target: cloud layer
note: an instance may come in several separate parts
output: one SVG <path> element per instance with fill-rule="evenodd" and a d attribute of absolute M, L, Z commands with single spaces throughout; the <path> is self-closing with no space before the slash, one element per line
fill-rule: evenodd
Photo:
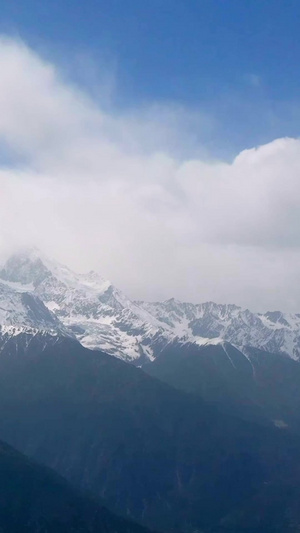
<path fill-rule="evenodd" d="M 140 113 L 110 114 L 76 87 L 65 81 L 58 69 L 41 58 L 22 43 L 2 38 L 0 42 L 0 240 L 3 255 L 18 246 L 35 244 L 49 254 L 79 270 L 96 269 L 134 298 L 162 299 L 174 296 L 183 300 L 233 302 L 258 310 L 279 308 L 300 312 L 300 290 L 298 280 L 300 268 L 300 239 L 299 218 L 300 196 L 300 141 L 296 139 L 277 139 L 266 145 L 241 152 L 231 163 L 209 159 L 199 145 L 198 156 L 192 159 L 184 157 L 186 142 L 185 133 L 193 123 L 192 113 L 170 106 L 152 106 Z M 212 126 L 208 117 L 201 113 L 198 122 L 204 131 Z M 180 132 L 185 121 L 184 133 Z"/>

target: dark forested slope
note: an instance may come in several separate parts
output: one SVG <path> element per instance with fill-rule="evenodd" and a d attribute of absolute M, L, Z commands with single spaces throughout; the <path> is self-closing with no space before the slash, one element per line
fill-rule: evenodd
<path fill-rule="evenodd" d="M 2 346 L 0 361 L 0 436 L 21 451 L 56 470 L 76 486 L 89 490 L 112 510 L 155 529 L 185 531 L 211 527 L 259 493 L 265 484 L 292 476 L 295 466 L 300 460 L 300 442 L 284 430 L 262 427 L 219 412 L 199 399 L 176 390 L 145 374 L 140 370 L 100 352 L 90 351 L 71 339 L 60 339 L 54 346 L 37 336 L 28 341 L 18 340 L 18 350 L 14 349 L 14 339 Z"/>
<path fill-rule="evenodd" d="M 137 533 L 147 533 L 146 529 L 114 516 L 92 498 L 80 494 L 58 475 L 47 468 L 39 465 L 0 441 L 0 533 Z"/>

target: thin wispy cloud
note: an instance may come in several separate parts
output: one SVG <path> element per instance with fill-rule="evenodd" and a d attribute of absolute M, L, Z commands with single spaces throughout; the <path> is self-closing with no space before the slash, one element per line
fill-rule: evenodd
<path fill-rule="evenodd" d="M 253 73 L 247 73 L 249 74 L 245 74 L 244 79 L 246 83 L 255 88 L 259 88 L 263 85 L 263 81 L 260 75 Z"/>

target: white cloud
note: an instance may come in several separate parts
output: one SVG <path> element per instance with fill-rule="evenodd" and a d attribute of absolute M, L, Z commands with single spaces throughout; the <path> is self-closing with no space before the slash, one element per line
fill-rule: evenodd
<path fill-rule="evenodd" d="M 300 234 L 298 227 L 300 200 L 300 141 L 296 139 L 279 139 L 258 148 L 241 152 L 232 163 L 206 160 L 199 146 L 197 159 L 184 157 L 185 133 L 180 132 L 180 127 L 187 119 L 187 131 L 193 123 L 192 114 L 172 106 L 151 106 L 146 110 L 119 115 L 105 113 L 96 102 L 62 79 L 55 66 L 48 64 L 20 42 L 2 39 L 0 43 L 0 139 L 17 157 L 18 164 L 0 171 L 0 235 L 2 250 L 6 251 L 22 244 L 35 244 L 50 254 L 78 270 L 94 268 L 111 279 L 132 297 L 152 299 L 174 296 L 185 300 L 202 301 L 209 299 L 239 303 L 255 309 L 278 308 L 300 311 L 300 291 L 298 280 L 300 264 Z M 211 126 L 209 118 L 200 113 L 200 122 L 203 128 Z"/>

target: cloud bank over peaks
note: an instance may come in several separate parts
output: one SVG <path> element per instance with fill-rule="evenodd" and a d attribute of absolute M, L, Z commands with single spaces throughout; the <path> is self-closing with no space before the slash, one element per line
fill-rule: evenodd
<path fill-rule="evenodd" d="M 0 43 L 0 239 L 3 254 L 20 245 L 35 244 L 49 254 L 78 270 L 95 269 L 118 285 L 132 297 L 150 299 L 161 299 L 174 296 L 183 300 L 233 302 L 259 310 L 279 308 L 300 312 L 300 292 L 298 278 L 300 263 L 300 234 L 298 221 L 300 202 L 300 140 L 287 138 L 277 139 L 266 145 L 240 152 L 231 163 L 209 159 L 200 145 L 197 158 L 184 157 L 176 147 L 187 142 L 179 128 L 185 115 L 181 109 L 178 117 L 172 106 L 152 106 L 141 114 L 110 114 L 78 88 L 66 81 L 57 67 L 44 60 L 22 42 L 1 38 Z M 203 128 L 210 126 L 209 118 L 203 113 Z M 189 110 L 186 114 L 188 123 L 194 128 Z M 6 164 L 6 152 L 10 154 L 10 165 Z"/>

